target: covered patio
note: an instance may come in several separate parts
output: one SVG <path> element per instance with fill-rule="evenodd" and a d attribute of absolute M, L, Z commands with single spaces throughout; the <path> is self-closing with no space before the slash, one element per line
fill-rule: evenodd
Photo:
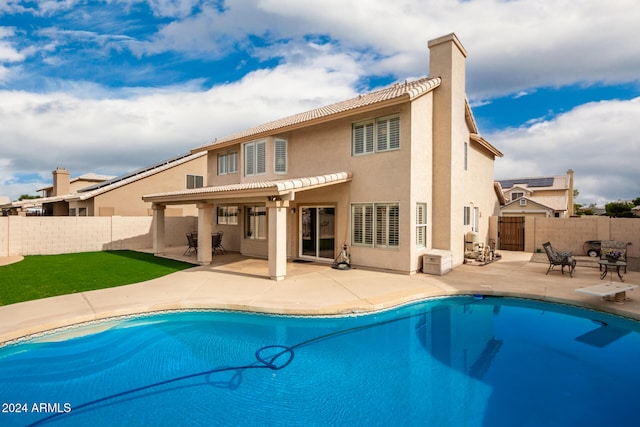
<path fill-rule="evenodd" d="M 163 255 L 167 249 L 165 245 L 165 210 L 168 205 L 196 204 L 198 210 L 197 233 L 202 236 L 212 235 L 217 206 L 229 205 L 248 206 L 252 205 L 265 207 L 267 225 L 266 236 L 268 268 L 268 277 L 275 281 L 283 280 L 287 274 L 287 246 L 288 238 L 287 213 L 296 199 L 296 194 L 305 191 L 315 190 L 325 187 L 348 183 L 352 177 L 351 172 L 338 172 L 324 175 L 285 180 L 263 181 L 243 183 L 148 195 L 143 196 L 143 200 L 152 203 L 153 213 L 153 254 Z M 212 240 L 207 238 L 199 238 L 197 245 L 197 264 L 206 265 L 213 263 Z M 239 252 L 243 254 L 243 239 L 247 239 L 246 224 L 240 219 L 242 214 L 239 208 L 238 226 L 242 229 L 238 236 L 241 243 Z"/>

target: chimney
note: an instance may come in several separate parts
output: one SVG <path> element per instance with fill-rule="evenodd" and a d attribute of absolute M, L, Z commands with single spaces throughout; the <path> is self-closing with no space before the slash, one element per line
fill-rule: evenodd
<path fill-rule="evenodd" d="M 568 179 L 568 206 L 567 208 L 568 212 L 568 216 L 572 216 L 575 214 L 574 207 L 574 190 L 573 186 L 574 176 L 574 172 L 571 168 L 567 171 Z"/>
<path fill-rule="evenodd" d="M 468 200 L 461 200 L 465 193 L 461 187 L 463 180 L 459 179 L 459 173 L 463 167 L 465 143 L 469 141 L 468 127 L 465 120 L 466 106 L 465 79 L 465 64 L 467 53 L 455 34 L 451 34 L 428 41 L 429 55 L 429 77 L 434 78 L 441 78 L 441 84 L 433 92 L 433 141 L 432 164 L 433 182 L 438 184 L 433 186 L 433 220 L 440 225 L 432 229 L 432 244 L 434 248 L 458 251 L 463 252 L 463 247 L 453 247 L 458 226 L 463 220 L 460 216 L 463 212 L 461 208 Z"/>
<path fill-rule="evenodd" d="M 70 193 L 70 175 L 69 171 L 62 167 L 57 167 L 57 169 L 52 172 L 53 176 L 53 189 L 52 196 L 66 195 Z"/>

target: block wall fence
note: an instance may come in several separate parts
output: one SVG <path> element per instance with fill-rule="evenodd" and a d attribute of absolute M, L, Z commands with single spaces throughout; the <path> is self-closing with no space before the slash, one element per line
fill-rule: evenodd
<path fill-rule="evenodd" d="M 586 216 L 582 217 L 558 218 L 525 217 L 524 234 L 525 252 L 532 252 L 542 251 L 542 246 L 544 242 L 550 241 L 555 249 L 565 251 L 570 251 L 577 255 L 584 255 L 584 242 L 591 240 L 615 240 L 630 243 L 628 247 L 629 269 L 636 271 L 640 271 L 640 218 L 613 218 L 601 216 Z M 490 217 L 490 238 L 497 239 L 498 235 L 498 217 Z"/>
<path fill-rule="evenodd" d="M 0 256 L 53 254 L 128 249 L 147 249 L 152 247 L 152 217 L 31 217 L 9 216 L 0 218 Z M 594 216 L 570 218 L 548 218 L 526 217 L 524 229 L 525 237 L 525 252 L 535 252 L 542 249 L 542 243 L 550 241 L 556 249 L 571 252 L 578 255 L 582 255 L 584 242 L 590 240 L 617 240 L 630 243 L 628 254 L 631 270 L 638 270 L 640 265 L 640 218 L 614 218 Z M 197 217 L 169 217 L 165 217 L 165 247 L 186 246 L 186 233 L 197 229 Z M 498 240 L 498 217 L 491 217 L 489 223 L 489 238 Z"/>
<path fill-rule="evenodd" d="M 153 244 L 152 225 L 153 217 L 34 217 L 8 216 L 0 218 L 0 256 L 35 255 L 70 253 L 128 249 L 132 250 L 150 248 Z M 197 229 L 197 217 L 190 216 L 186 217 L 165 217 L 165 247 L 186 245 L 186 233 Z"/>

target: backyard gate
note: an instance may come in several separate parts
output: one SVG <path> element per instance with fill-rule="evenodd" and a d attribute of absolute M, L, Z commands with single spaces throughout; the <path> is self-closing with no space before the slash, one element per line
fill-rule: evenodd
<path fill-rule="evenodd" d="M 524 251 L 524 225 L 525 217 L 499 217 L 499 232 L 498 230 L 499 249 L 503 250 L 520 251 Z"/>

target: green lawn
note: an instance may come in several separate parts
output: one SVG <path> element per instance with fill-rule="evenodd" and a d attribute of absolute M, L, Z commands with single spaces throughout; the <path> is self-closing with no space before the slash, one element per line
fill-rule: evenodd
<path fill-rule="evenodd" d="M 45 255 L 25 256 L 23 261 L 5 266 L 0 266 L 0 306 L 19 302 L 60 295 L 113 287 L 145 281 L 166 275 L 181 270 L 193 267 L 193 264 L 157 257 L 150 254 L 131 251 L 110 251 L 106 252 L 92 252 L 57 255 Z"/>

